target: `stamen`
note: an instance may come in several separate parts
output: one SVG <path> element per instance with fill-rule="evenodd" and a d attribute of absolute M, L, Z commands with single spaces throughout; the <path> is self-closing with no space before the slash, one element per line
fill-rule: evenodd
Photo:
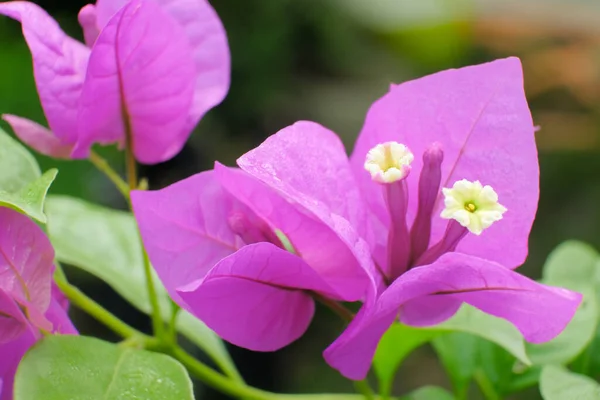
<path fill-rule="evenodd" d="M 370 173 L 373 180 L 380 183 L 392 183 L 404 179 L 410 172 L 410 165 L 414 158 L 413 154 L 405 145 L 395 142 L 387 142 L 378 145 L 371 149 L 367 154 L 364 168 Z"/>
<path fill-rule="evenodd" d="M 454 183 L 452 188 L 443 188 L 444 200 L 445 207 L 441 214 L 442 218 L 455 220 L 474 234 L 479 235 L 487 228 L 497 221 L 501 220 L 503 213 L 508 210 L 498 202 L 498 196 L 491 186 L 488 185 L 484 186 L 478 181 L 471 182 L 465 179 Z"/>
<path fill-rule="evenodd" d="M 441 165 L 443 161 L 444 154 L 439 143 L 435 142 L 427 148 L 423 155 L 423 167 L 420 176 L 418 198 L 418 210 L 411 230 L 412 260 L 418 259 L 429 246 L 431 230 L 432 216 L 434 207 L 439 190 L 441 179 Z"/>
<path fill-rule="evenodd" d="M 390 282 L 399 276 L 407 270 L 410 259 L 410 237 L 406 221 L 406 214 L 408 206 L 408 188 L 405 180 L 401 180 L 387 185 L 383 188 L 384 192 L 384 196 L 391 221 L 389 230 L 387 247 L 388 251 L 387 268 L 383 271 Z"/>

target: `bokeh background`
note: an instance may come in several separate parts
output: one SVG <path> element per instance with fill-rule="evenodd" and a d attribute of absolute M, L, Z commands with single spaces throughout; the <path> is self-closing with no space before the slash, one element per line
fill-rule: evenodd
<path fill-rule="evenodd" d="M 541 200 L 530 243 L 530 256 L 522 271 L 537 279 L 546 256 L 559 243 L 570 238 L 581 239 L 600 249 L 600 32 L 600 3 L 593 0 L 359 0 L 211 0 L 227 29 L 232 55 L 232 85 L 226 100 L 203 119 L 181 154 L 167 163 L 141 169 L 155 189 L 210 167 L 215 160 L 233 165 L 235 159 L 276 131 L 300 119 L 315 120 L 339 133 L 350 151 L 369 105 L 386 92 L 391 81 L 397 83 L 444 69 L 478 63 L 512 55 L 520 56 L 524 66 L 526 91 L 536 124 L 542 128 L 536 133 L 541 165 Z M 341 329 L 341 325 L 328 310 L 319 309 L 316 319 L 305 337 L 278 353 L 260 354 L 231 347 L 240 370 L 249 383 L 270 390 L 286 392 L 351 391 L 351 385 L 327 367 L 319 354 Z M 0 113 L 13 113 L 45 123 L 34 85 L 30 55 L 16 22 L 0 17 Z M 57 166 L 61 170 L 50 192 L 71 195 L 118 208 L 126 206 L 115 189 L 85 161 L 60 162 L 39 156 L 43 169 Z M 410 356 L 399 372 L 397 394 L 427 383 L 449 386 L 431 348 L 423 347 Z M 109 287 L 78 271 L 67 271 L 84 290 L 117 314 L 143 330 L 150 327 L 146 318 L 125 304 Z M 37 0 L 73 37 L 82 38 L 75 16 L 86 0 Z M 107 330 L 75 309 L 72 314 L 82 332 L 115 340 Z M 101 150 L 118 168 L 122 168 L 121 155 L 112 149 Z M 198 390 L 206 392 L 202 399 L 225 398 L 198 385 Z M 534 399 L 539 397 L 534 389 L 519 398 Z M 479 398 L 475 389 L 471 398 Z"/>

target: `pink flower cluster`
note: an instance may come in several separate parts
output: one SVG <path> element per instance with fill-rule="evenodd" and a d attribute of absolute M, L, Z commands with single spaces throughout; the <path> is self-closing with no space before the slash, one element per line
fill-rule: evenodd
<path fill-rule="evenodd" d="M 161 190 L 131 192 L 132 206 L 151 262 L 173 300 L 232 344 L 259 351 L 273 351 L 290 344 L 305 332 L 313 316 L 316 302 L 364 302 L 359 312 L 339 338 L 324 351 L 325 360 L 349 379 L 362 379 L 366 375 L 380 337 L 396 319 L 411 326 L 431 326 L 452 317 L 463 302 L 513 323 L 529 342 L 540 343 L 556 337 L 570 321 L 582 298 L 579 294 L 538 283 L 513 271 L 525 260 L 539 195 L 539 169 L 532 121 L 523 89 L 522 67 L 518 59 L 508 58 L 485 64 L 442 72 L 395 86 L 371 107 L 350 159 L 336 134 L 317 123 L 304 121 L 286 127 L 238 159 L 236 169 L 216 163 L 213 170 L 203 172 Z M 229 86 L 229 56 L 225 33 L 217 16 L 205 0 L 102 0 L 83 8 L 78 18 L 85 32 L 86 46 L 65 35 L 46 13 L 28 1 L 0 3 L 0 12 L 20 21 L 33 57 L 36 84 L 50 129 L 16 116 L 4 115 L 22 140 L 44 154 L 59 157 L 86 157 L 93 143 L 130 145 L 138 161 L 148 163 L 165 161 L 177 153 L 202 115 L 222 100 Z M 0 259 L 0 346 L 22 339 L 27 345 L 36 339 L 31 326 L 49 330 L 62 310 L 51 297 L 52 248 L 34 224 L 10 210 L 0 209 L 1 222 L 15 227 L 0 235 L 0 249 L 17 249 Z M 474 189 L 483 197 L 460 204 L 455 218 L 446 208 L 455 206 L 450 191 L 459 197 Z M 15 244 L 31 240 L 34 260 L 22 259 Z M 365 171 L 365 159 L 381 164 L 382 172 Z M 14 363 L 0 374 L 6 380 L 14 370 Z M 68 333 L 73 328 L 65 321 L 58 329 Z"/>
<path fill-rule="evenodd" d="M 414 326 L 430 326 L 452 317 L 463 302 L 513 323 L 531 343 L 545 342 L 557 336 L 571 319 L 582 297 L 568 290 L 542 285 L 513 271 L 527 257 L 527 241 L 537 208 L 539 173 L 533 123 L 524 94 L 521 64 L 515 57 L 481 65 L 446 71 L 395 86 L 370 108 L 350 160 L 336 134 L 314 122 L 300 122 L 283 129 L 238 159 L 238 169 L 221 165 L 158 191 L 132 193 L 133 208 L 151 261 L 174 300 L 230 342 L 246 348 L 261 351 L 277 350 L 303 335 L 313 315 L 315 299 L 365 302 L 344 333 L 324 352 L 325 360 L 349 379 L 363 379 L 367 373 L 379 339 L 395 320 Z M 463 225 L 439 216 L 444 206 L 442 189 L 464 179 L 489 185 L 508 211 L 484 232 L 472 233 Z M 379 144 L 401 143 L 416 156 L 410 168 L 403 168 L 401 181 L 385 183 L 373 179 L 364 167 L 368 152 Z M 484 226 L 492 216 L 481 203 Z M 287 247 L 280 232 L 292 244 L 293 252 Z"/>

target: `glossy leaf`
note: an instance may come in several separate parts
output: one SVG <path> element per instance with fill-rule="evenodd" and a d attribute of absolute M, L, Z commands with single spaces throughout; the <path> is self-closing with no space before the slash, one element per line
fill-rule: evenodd
<path fill-rule="evenodd" d="M 573 373 L 564 368 L 559 366 L 549 365 L 542 370 L 540 381 L 540 390 L 544 400 L 595 400 L 600 398 L 600 385 L 595 381 L 589 377 Z"/>
<path fill-rule="evenodd" d="M 134 218 L 131 213 L 108 209 L 66 196 L 49 196 L 46 207 L 49 218 L 48 225 L 48 234 L 55 248 L 57 260 L 72 265 L 88 272 L 104 281 L 134 306 L 145 313 L 150 313 L 151 307 L 146 292 L 141 245 Z M 231 373 L 235 373 L 235 369 L 222 341 L 204 324 L 199 320 L 182 310 L 177 319 L 178 330 L 218 361 L 219 365 Z M 171 307 L 166 291 L 155 277 L 156 286 L 158 291 L 161 311 L 165 320 L 170 320 Z"/>
<path fill-rule="evenodd" d="M 573 319 L 562 333 L 554 339 L 546 343 L 540 344 L 527 344 L 527 352 L 535 365 L 552 364 L 565 364 L 571 361 L 587 347 L 593 339 L 600 320 L 598 292 L 600 288 L 599 280 L 600 272 L 600 259 L 597 252 L 589 246 L 583 243 L 575 241 L 568 241 L 558 246 L 550 255 L 544 266 L 542 283 L 564 287 L 584 294 L 583 301 Z"/>
<path fill-rule="evenodd" d="M 385 334 L 378 346 L 374 361 L 374 368 L 381 385 L 389 391 L 395 373 L 403 360 L 417 347 L 432 340 L 444 333 L 451 332 L 458 332 L 469 333 L 491 341 L 498 344 L 525 364 L 530 363 L 525 351 L 523 338 L 516 328 L 506 321 L 484 313 L 473 307 L 464 304 L 456 315 L 444 323 L 428 328 L 415 328 L 400 324 L 394 324 Z M 460 354 L 467 360 L 467 358 L 461 350 Z M 449 339 L 443 338 L 444 342 Z"/>
<path fill-rule="evenodd" d="M 452 384 L 454 393 L 459 393 L 464 399 L 468 390 L 472 377 L 477 369 L 477 348 L 478 338 L 472 335 L 459 332 L 454 332 L 437 338 L 433 341 L 433 345 L 439 358 L 447 373 Z"/>
<path fill-rule="evenodd" d="M 432 329 L 416 328 L 397 323 L 394 323 L 388 330 L 382 338 L 378 346 L 373 363 L 374 370 L 378 378 L 380 389 L 383 393 L 390 393 L 395 374 L 402 362 L 414 349 L 440 335 L 443 331 L 436 329 Z"/>
<path fill-rule="evenodd" d="M 93 338 L 78 336 L 49 336 L 34 346 L 24 357 L 17 371 L 15 382 L 15 400 L 59 400 L 81 398 L 92 400 L 142 399 L 149 400 L 193 400 L 192 383 L 184 367 L 177 361 L 165 355 L 122 347 Z"/>

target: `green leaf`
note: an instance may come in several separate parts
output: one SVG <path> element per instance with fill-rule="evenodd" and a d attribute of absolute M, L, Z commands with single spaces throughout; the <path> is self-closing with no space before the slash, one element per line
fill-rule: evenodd
<path fill-rule="evenodd" d="M 0 206 L 6 206 L 28 215 L 33 218 L 43 223 L 47 223 L 47 218 L 43 211 L 45 199 L 49 188 L 58 173 L 58 169 L 50 169 L 40 177 L 26 185 L 19 190 L 13 193 L 0 190 Z"/>
<path fill-rule="evenodd" d="M 436 327 L 443 330 L 469 333 L 495 343 L 506 350 L 520 361 L 526 365 L 532 364 L 526 353 L 524 340 L 517 328 L 507 321 L 485 313 L 464 303 L 457 314 L 447 321 Z"/>
<path fill-rule="evenodd" d="M 30 182 L 38 178 L 42 174 L 34 157 L 18 142 L 0 128 L 0 190 L 13 193 L 18 191 Z"/>
<path fill-rule="evenodd" d="M 597 252 L 591 247 L 583 243 L 575 241 L 567 241 L 557 247 L 549 256 L 544 266 L 542 283 L 550 285 L 564 287 L 583 294 L 583 301 L 573 319 L 562 333 L 554 339 L 546 343 L 540 344 L 527 344 L 527 353 L 535 365 L 554 364 L 566 364 L 576 358 L 594 339 L 600 316 L 600 307 L 598 293 L 600 286 L 597 282 L 600 270 L 598 263 L 600 259 Z"/>
<path fill-rule="evenodd" d="M 491 341 L 506 349 L 511 354 L 525 364 L 529 366 L 530 362 L 525 351 L 524 340 L 518 330 L 510 323 L 502 319 L 487 314 L 464 303 L 458 313 L 447 321 L 438 325 L 428 328 L 418 328 L 410 327 L 400 324 L 394 324 L 385 334 L 379 344 L 374 360 L 374 367 L 383 393 L 389 394 L 395 373 L 402 362 L 415 348 L 434 339 L 444 333 L 451 332 L 458 332 L 469 333 Z M 459 360 L 468 360 L 461 351 Z M 453 351 L 463 347 L 452 347 Z M 470 375 L 466 378 L 468 383 L 472 375 Z"/>
<path fill-rule="evenodd" d="M 66 196 L 48 196 L 46 207 L 48 217 L 48 233 L 56 252 L 56 256 L 59 261 L 72 265 L 88 272 L 104 281 L 139 310 L 148 314 L 152 310 L 146 290 L 141 243 L 133 215 L 128 212 L 112 210 Z M 177 318 L 177 327 L 180 332 L 210 355 L 226 372 L 237 375 L 235 367 L 221 339 L 201 321 L 182 309 Z M 161 312 L 165 321 L 171 318 L 171 305 L 166 291 L 156 276 L 155 283 L 159 298 Z"/>
<path fill-rule="evenodd" d="M 401 397 L 401 400 L 453 400 L 454 396 L 443 388 L 432 386 L 426 386 L 418 389 L 405 396 Z"/>
<path fill-rule="evenodd" d="M 460 332 L 452 332 L 437 338 L 433 341 L 433 345 L 439 358 L 451 381 L 454 393 L 459 394 L 459 398 L 465 398 L 472 378 L 478 366 L 477 354 L 479 339 L 475 336 Z"/>
<path fill-rule="evenodd" d="M 600 385 L 595 381 L 588 377 L 570 372 L 565 368 L 560 366 L 550 365 L 543 368 L 540 380 L 540 389 L 542 396 L 545 400 L 596 400 L 600 398 Z"/>
<path fill-rule="evenodd" d="M 63 400 L 67 399 L 110 400 L 138 399 L 151 400 L 193 400 L 192 383 L 184 367 L 177 361 L 165 355 L 122 347 L 93 338 L 80 336 L 49 336 L 40 341 L 25 355 L 18 368 L 15 380 L 15 400 Z"/>
<path fill-rule="evenodd" d="M 0 206 L 6 206 L 28 215 L 42 223 L 46 223 L 46 217 L 43 212 L 44 201 L 48 190 L 57 175 L 57 169 L 52 169 L 42 175 L 35 159 L 22 145 L 0 129 Z"/>
<path fill-rule="evenodd" d="M 374 358 L 373 365 L 376 374 L 379 381 L 380 393 L 390 395 L 394 377 L 397 370 L 406 357 L 415 349 L 421 345 L 426 343 L 444 332 L 436 329 L 430 329 L 416 328 L 396 323 L 389 328 L 380 341 Z"/>

